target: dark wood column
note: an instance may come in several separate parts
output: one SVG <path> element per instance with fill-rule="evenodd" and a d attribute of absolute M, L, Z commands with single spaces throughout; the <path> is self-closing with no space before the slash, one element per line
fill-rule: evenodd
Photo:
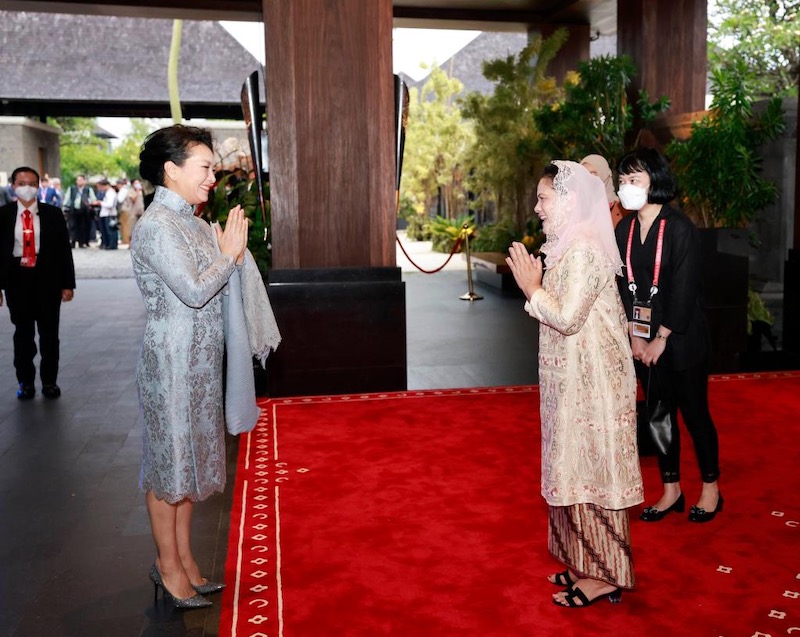
<path fill-rule="evenodd" d="M 283 337 L 279 350 L 269 359 L 267 386 L 271 396 L 332 394 L 406 389 L 405 290 L 395 258 L 396 213 L 394 207 L 395 146 L 394 137 L 394 87 L 392 69 L 392 0 L 262 0 L 266 39 L 266 70 L 272 224 L 273 268 L 269 274 L 269 293 Z"/>
<path fill-rule="evenodd" d="M 273 260 L 275 269 L 395 265 L 394 156 L 392 54 L 392 0 L 262 0 L 266 37 L 266 71 L 272 213 Z"/>
<path fill-rule="evenodd" d="M 703 110 L 705 106 L 707 52 L 706 48 L 707 14 L 707 0 L 617 0 L 618 54 L 629 54 L 638 67 L 639 74 L 634 78 L 631 88 L 634 95 L 643 87 L 653 100 L 666 94 L 672 102 L 670 115 Z"/>

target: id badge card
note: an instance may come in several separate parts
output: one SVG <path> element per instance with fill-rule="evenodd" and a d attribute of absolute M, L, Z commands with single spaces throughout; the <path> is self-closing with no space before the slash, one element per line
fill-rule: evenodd
<path fill-rule="evenodd" d="M 632 335 L 646 339 L 651 338 L 651 323 L 652 309 L 649 303 L 644 303 L 636 301 L 633 306 Z"/>

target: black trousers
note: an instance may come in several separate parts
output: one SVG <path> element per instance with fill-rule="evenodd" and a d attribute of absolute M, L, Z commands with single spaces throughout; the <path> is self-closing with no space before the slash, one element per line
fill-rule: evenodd
<path fill-rule="evenodd" d="M 674 483 L 680 481 L 680 430 L 677 417 L 680 410 L 685 425 L 692 439 L 700 471 L 702 481 L 708 483 L 716 481 L 720 475 L 719 464 L 718 435 L 710 413 L 708 402 L 708 372 L 706 363 L 687 369 L 678 371 L 658 367 L 652 368 L 652 376 L 649 368 L 636 361 L 636 372 L 651 405 L 662 397 L 671 402 L 672 442 L 666 454 L 657 453 L 663 483 Z"/>
<path fill-rule="evenodd" d="M 72 222 L 73 239 L 80 245 L 85 246 L 89 245 L 90 235 L 90 229 L 91 213 L 86 210 L 73 210 L 70 214 L 70 218 Z"/>
<path fill-rule="evenodd" d="M 43 276 L 38 267 L 25 268 L 18 265 L 17 259 L 10 273 L 5 296 L 11 320 L 15 327 L 14 338 L 14 364 L 18 382 L 27 385 L 33 385 L 36 374 L 34 359 L 37 353 L 35 334 L 38 327 L 41 360 L 40 377 L 43 385 L 56 384 L 59 364 L 59 329 L 61 298 L 61 290 L 42 280 Z"/>

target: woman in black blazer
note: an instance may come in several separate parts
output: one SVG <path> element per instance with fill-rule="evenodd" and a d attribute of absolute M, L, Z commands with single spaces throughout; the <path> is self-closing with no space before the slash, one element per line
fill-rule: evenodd
<path fill-rule="evenodd" d="M 718 485 L 719 469 L 717 433 L 708 408 L 708 365 L 710 354 L 710 333 L 700 301 L 699 287 L 701 271 L 699 234 L 692 222 L 681 212 L 667 205 L 675 197 L 676 185 L 665 158 L 655 150 L 643 148 L 623 157 L 618 169 L 620 181 L 619 196 L 624 208 L 638 212 L 625 218 L 616 227 L 615 232 L 623 263 L 623 277 L 618 279 L 621 296 L 628 316 L 632 350 L 638 375 L 651 406 L 660 398 L 668 399 L 671 409 L 672 433 L 670 446 L 658 458 L 664 489 L 661 499 L 641 514 L 641 519 L 648 522 L 657 522 L 672 511 L 683 512 L 685 499 L 680 486 L 680 436 L 677 424 L 677 413 L 679 408 L 693 441 L 702 480 L 702 491 L 698 503 L 690 508 L 689 521 L 709 522 L 722 510 L 723 502 Z"/>

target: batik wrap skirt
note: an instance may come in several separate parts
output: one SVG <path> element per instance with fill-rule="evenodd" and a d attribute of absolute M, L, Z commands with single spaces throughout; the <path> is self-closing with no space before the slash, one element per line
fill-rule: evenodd
<path fill-rule="evenodd" d="M 570 506 L 549 506 L 549 526 L 548 549 L 553 556 L 582 578 L 590 578 L 600 580 L 621 588 L 633 588 L 635 583 L 630 540 L 630 527 L 627 509 L 617 510 L 605 509 L 594 504 L 578 504 Z"/>

